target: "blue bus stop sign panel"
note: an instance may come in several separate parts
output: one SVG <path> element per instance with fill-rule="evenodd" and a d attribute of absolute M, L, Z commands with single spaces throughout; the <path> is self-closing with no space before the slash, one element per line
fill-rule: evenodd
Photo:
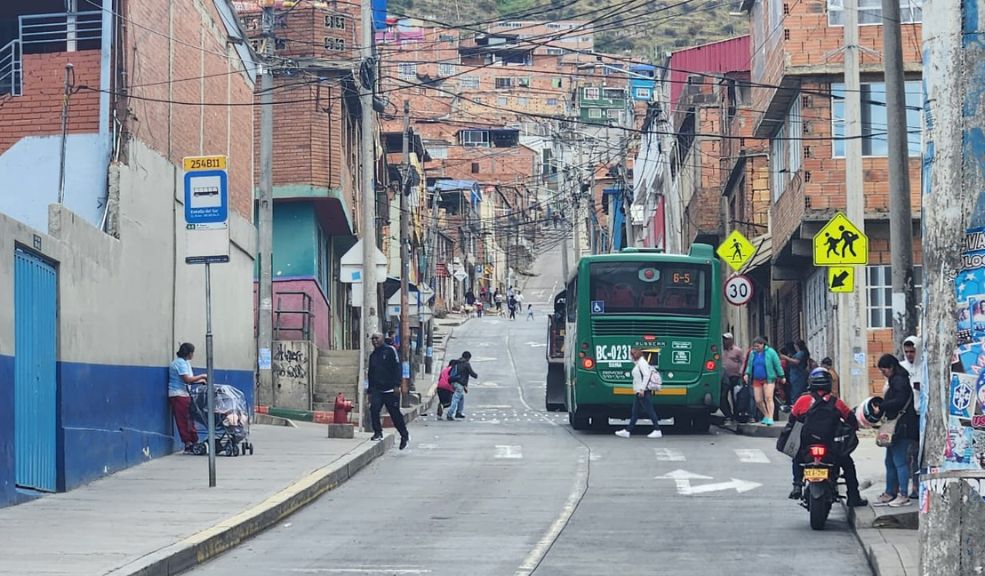
<path fill-rule="evenodd" d="M 228 180 L 226 170 L 207 170 L 186 172 L 184 180 L 185 218 L 187 224 L 200 224 L 223 223 L 227 222 L 228 216 Z"/>

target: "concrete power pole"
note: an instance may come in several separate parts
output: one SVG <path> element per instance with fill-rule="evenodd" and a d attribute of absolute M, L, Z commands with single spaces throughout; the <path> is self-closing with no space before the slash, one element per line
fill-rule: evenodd
<path fill-rule="evenodd" d="M 864 199 L 863 190 L 859 53 L 857 0 L 846 0 L 843 13 L 845 18 L 844 35 L 845 133 L 846 215 L 859 229 L 864 231 Z M 849 405 L 856 405 L 869 395 L 865 344 L 866 316 L 862 298 L 865 293 L 865 267 L 855 267 L 855 292 L 840 295 L 837 300 L 838 354 L 838 371 L 842 379 L 841 391 Z"/>
<path fill-rule="evenodd" d="M 258 212 L 260 274 L 258 290 L 258 317 L 257 336 L 259 384 L 259 397 L 274 407 L 277 403 L 277 392 L 272 376 L 271 359 L 273 323 L 272 300 L 272 254 L 273 232 L 272 157 L 273 121 L 272 98 L 272 74 L 270 64 L 275 42 L 273 31 L 274 10 L 271 2 L 264 2 L 261 25 L 264 59 L 260 87 L 261 97 L 260 156 L 261 174 L 259 208 Z"/>
<path fill-rule="evenodd" d="M 913 232 L 910 195 L 908 138 L 906 118 L 905 80 L 903 73 L 903 64 L 899 0 L 882 0 L 885 80 L 888 130 L 890 234 L 893 323 L 893 346 L 898 350 L 906 336 L 915 334 L 916 320 L 913 285 L 912 236 Z"/>
<path fill-rule="evenodd" d="M 362 215 L 363 269 L 362 336 L 360 344 L 361 376 L 366 377 L 371 346 L 368 337 L 379 330 L 378 307 L 378 291 L 376 273 L 376 187 L 375 128 L 373 104 L 376 69 L 373 47 L 373 21 L 371 0 L 361 0 L 361 63 L 359 69 L 359 83 L 361 116 L 361 155 L 360 162 L 362 170 Z M 360 385 L 360 401 L 361 421 L 365 427 L 367 414 L 365 387 Z"/>
<path fill-rule="evenodd" d="M 925 169 L 923 181 L 923 262 L 926 273 L 922 322 L 925 334 L 924 412 L 922 416 L 921 477 L 921 501 L 920 530 L 920 573 L 938 576 L 955 576 L 982 573 L 985 568 L 985 473 L 979 465 L 984 451 L 982 432 L 969 430 L 968 421 L 950 415 L 951 401 L 951 372 L 967 372 L 966 379 L 977 385 L 977 377 L 971 375 L 971 361 L 955 367 L 950 363 L 957 346 L 957 307 L 982 290 L 968 277 L 983 278 L 985 211 L 985 173 L 983 169 L 985 114 L 981 78 L 985 76 L 985 46 L 981 45 L 982 14 L 980 3 L 951 0 L 928 0 L 923 7 L 923 41 L 926 120 L 923 152 Z M 954 455 L 969 456 L 962 447 L 970 443 L 969 436 L 974 438 L 971 463 L 955 463 Z M 972 391 L 970 407 L 977 405 Z M 971 351 L 981 344 L 970 344 Z"/>
<path fill-rule="evenodd" d="M 401 309 L 400 314 L 400 348 L 403 372 L 402 387 L 402 396 L 409 388 L 411 383 L 410 376 L 410 346 L 409 309 L 409 284 L 408 280 L 409 268 L 409 221 L 407 196 L 410 192 L 411 182 L 410 177 L 412 168 L 410 162 L 409 146 L 410 134 L 410 101 L 405 99 L 403 107 L 403 136 L 402 141 L 403 167 L 403 176 L 399 202 L 400 210 L 400 267 L 401 271 L 400 292 Z"/>

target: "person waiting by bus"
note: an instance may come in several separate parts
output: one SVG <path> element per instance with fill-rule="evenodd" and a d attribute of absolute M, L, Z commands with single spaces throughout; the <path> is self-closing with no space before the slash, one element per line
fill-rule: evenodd
<path fill-rule="evenodd" d="M 190 413 L 191 398 L 188 388 L 189 384 L 205 383 L 208 379 L 206 374 L 194 375 L 190 362 L 194 357 L 195 348 L 193 344 L 186 342 L 181 344 L 176 354 L 176 359 L 169 365 L 168 397 L 175 422 L 178 429 L 180 438 L 184 445 L 184 453 L 193 453 L 193 447 L 198 441 L 198 434 Z"/>
<path fill-rule="evenodd" d="M 630 437 L 638 419 L 641 408 L 653 423 L 654 429 L 647 437 L 652 438 L 662 438 L 662 433 L 659 426 L 659 418 L 652 402 L 652 392 L 648 387 L 651 372 L 655 370 L 647 361 L 639 348 L 634 348 L 629 352 L 634 362 L 632 373 L 634 395 L 634 401 L 628 426 L 624 429 L 618 431 L 614 434 L 625 439 Z"/>
<path fill-rule="evenodd" d="M 767 345 L 765 338 L 760 336 L 753 340 L 752 352 L 748 360 L 744 376 L 744 382 L 752 384 L 756 403 L 759 409 L 764 415 L 760 423 L 767 426 L 772 426 L 773 422 L 774 406 L 773 396 L 776 384 L 783 381 L 783 371 L 779 356 L 775 350 Z"/>
<path fill-rule="evenodd" d="M 789 369 L 789 381 L 788 404 L 792 406 L 802 394 L 806 393 L 807 385 L 807 379 L 809 371 L 811 358 L 809 350 L 806 344 L 803 340 L 798 340 L 794 343 L 792 355 L 781 355 L 781 358 L 786 362 Z"/>
<path fill-rule="evenodd" d="M 747 413 L 749 409 L 747 406 L 740 406 L 736 404 L 736 398 L 733 391 L 736 385 L 741 381 L 744 352 L 741 347 L 735 345 L 733 333 L 727 332 L 722 334 L 723 343 L 722 348 L 722 372 L 720 406 L 726 420 L 736 418 Z"/>

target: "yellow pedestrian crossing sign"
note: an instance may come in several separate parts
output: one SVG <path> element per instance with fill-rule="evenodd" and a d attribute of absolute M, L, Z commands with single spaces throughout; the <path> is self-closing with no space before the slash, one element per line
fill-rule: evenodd
<path fill-rule="evenodd" d="M 733 230 L 720 246 L 718 246 L 716 253 L 737 272 L 754 256 L 756 250 L 752 244 L 742 233 L 737 230 Z"/>
<path fill-rule="evenodd" d="M 831 292 L 841 292 L 848 293 L 853 292 L 855 288 L 854 281 L 854 273 L 855 269 L 852 267 L 834 267 L 828 267 L 828 287 Z"/>
<path fill-rule="evenodd" d="M 837 266 L 866 265 L 868 261 L 868 237 L 842 213 L 838 212 L 813 238 L 813 262 L 815 266 Z"/>

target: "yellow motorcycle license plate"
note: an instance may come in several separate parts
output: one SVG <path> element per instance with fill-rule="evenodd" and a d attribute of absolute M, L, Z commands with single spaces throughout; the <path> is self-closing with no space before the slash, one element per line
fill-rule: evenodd
<path fill-rule="evenodd" d="M 804 473 L 804 479 L 809 482 L 814 482 L 827 480 L 829 475 L 829 470 L 826 468 L 805 468 Z"/>

